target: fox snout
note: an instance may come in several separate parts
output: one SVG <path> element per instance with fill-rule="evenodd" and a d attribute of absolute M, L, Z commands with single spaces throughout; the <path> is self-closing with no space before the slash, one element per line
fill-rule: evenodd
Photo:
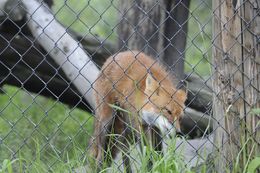
<path fill-rule="evenodd" d="M 177 135 L 182 134 L 181 129 L 180 131 L 179 125 L 177 128 L 174 124 L 176 123 L 172 123 L 165 117 L 163 115 L 152 112 L 146 111 L 142 111 L 142 115 L 141 115 L 143 122 L 149 125 L 153 125 L 160 129 L 161 133 L 166 136 L 169 137 L 171 137 Z"/>

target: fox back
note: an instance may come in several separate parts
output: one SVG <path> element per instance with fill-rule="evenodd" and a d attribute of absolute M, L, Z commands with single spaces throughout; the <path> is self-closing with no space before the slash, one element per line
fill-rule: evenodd
<path fill-rule="evenodd" d="M 182 114 L 185 100 L 186 100 L 186 93 L 181 90 L 177 90 L 174 85 L 172 78 L 162 65 L 157 61 L 146 55 L 137 51 L 128 51 L 126 52 L 122 52 L 110 57 L 103 66 L 99 78 L 95 84 L 97 107 L 100 103 L 100 98 L 106 98 L 107 103 L 112 104 L 118 102 L 121 107 L 132 113 L 140 112 L 149 112 L 160 113 L 166 117 L 171 123 L 175 122 L 177 126 L 176 128 L 179 128 L 178 121 Z"/>

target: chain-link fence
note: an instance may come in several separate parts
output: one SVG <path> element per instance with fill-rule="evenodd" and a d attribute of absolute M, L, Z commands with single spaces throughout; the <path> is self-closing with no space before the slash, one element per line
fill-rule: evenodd
<path fill-rule="evenodd" d="M 251 170 L 257 171 L 260 147 L 259 117 L 260 99 L 260 67 L 259 30 L 260 26 L 259 1 L 255 0 L 238 1 L 220 0 L 214 1 L 206 0 L 128 1 L 110 0 L 102 1 L 96 0 L 80 1 L 44 0 L 0 0 L 0 166 L 0 171 L 29 172 L 90 172 L 105 169 L 114 172 L 196 172 L 209 171 L 224 172 L 228 170 L 239 172 Z"/>

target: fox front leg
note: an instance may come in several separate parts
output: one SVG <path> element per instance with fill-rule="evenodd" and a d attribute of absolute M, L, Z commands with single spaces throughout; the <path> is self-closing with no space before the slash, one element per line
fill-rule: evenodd
<path fill-rule="evenodd" d="M 111 130 L 111 128 L 113 121 L 113 113 L 112 108 L 111 108 L 107 105 L 103 104 L 98 108 L 96 113 L 95 128 L 94 132 L 95 144 L 95 149 L 93 150 L 96 150 L 95 156 L 96 160 L 101 167 L 102 167 L 104 158 L 105 152 L 107 149 L 107 137 Z"/>

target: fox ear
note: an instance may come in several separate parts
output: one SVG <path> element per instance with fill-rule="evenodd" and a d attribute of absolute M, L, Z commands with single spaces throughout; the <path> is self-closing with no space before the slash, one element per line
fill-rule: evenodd
<path fill-rule="evenodd" d="M 148 73 L 145 81 L 145 93 L 149 93 L 153 92 L 157 89 L 159 84 L 158 83 L 150 73 Z"/>

